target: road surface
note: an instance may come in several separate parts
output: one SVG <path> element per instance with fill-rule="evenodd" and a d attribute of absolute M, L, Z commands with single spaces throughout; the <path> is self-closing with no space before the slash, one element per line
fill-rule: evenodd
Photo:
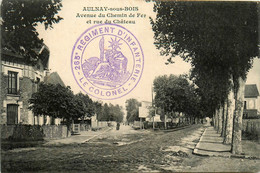
<path fill-rule="evenodd" d="M 81 135 L 80 140 L 87 141 L 82 143 L 51 143 L 31 148 L 26 148 L 1 151 L 1 160 L 2 172 L 19 172 L 23 171 L 30 172 L 166 172 L 195 171 L 199 172 L 208 171 L 244 171 L 256 172 L 260 170 L 259 165 L 259 160 L 246 160 L 234 158 L 223 158 L 205 157 L 197 156 L 192 154 L 193 149 L 197 143 L 204 129 L 203 125 L 192 125 L 191 127 L 171 132 L 140 130 L 133 130 L 128 126 L 121 126 L 119 132 L 114 129 L 99 134 L 89 140 L 89 136 L 85 134 L 86 140 Z"/>

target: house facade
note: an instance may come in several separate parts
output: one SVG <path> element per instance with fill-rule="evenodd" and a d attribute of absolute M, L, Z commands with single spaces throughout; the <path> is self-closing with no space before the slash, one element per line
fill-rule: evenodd
<path fill-rule="evenodd" d="M 247 119 L 248 118 L 256 118 L 260 113 L 259 104 L 258 106 L 259 98 L 259 92 L 256 84 L 248 84 L 250 85 L 245 85 L 244 102 L 244 107 L 243 118 Z"/>
<path fill-rule="evenodd" d="M 2 59 L 1 64 L 1 84 L 0 117 L 0 124 L 10 125 L 21 124 L 28 124 L 33 125 L 40 124 L 48 124 L 48 117 L 43 117 L 34 115 L 28 108 L 29 104 L 29 100 L 34 92 L 37 92 L 40 82 L 43 82 L 48 72 L 49 54 L 49 50 L 47 46 L 43 45 L 43 46 L 40 50 L 36 51 L 38 57 L 38 61 L 33 65 L 30 63 L 28 63 L 24 57 L 7 48 L 3 48 L 1 54 Z"/>
<path fill-rule="evenodd" d="M 160 119 L 160 115 L 157 114 L 153 117 L 152 118 L 149 114 L 149 110 L 152 106 L 152 102 L 147 101 L 143 101 L 142 100 L 141 105 L 139 108 L 139 118 L 143 121 L 153 122 L 152 121 L 158 122 L 162 121 Z"/>

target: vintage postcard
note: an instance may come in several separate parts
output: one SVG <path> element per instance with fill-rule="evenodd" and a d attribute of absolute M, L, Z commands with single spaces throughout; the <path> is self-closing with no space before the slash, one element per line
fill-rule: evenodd
<path fill-rule="evenodd" d="M 256 1 L 197 1 L 99 0 L 1 0 L 1 80 L 0 119 L 1 141 L 1 172 L 228 172 L 260 172 L 260 81 L 259 34 L 260 4 Z"/>

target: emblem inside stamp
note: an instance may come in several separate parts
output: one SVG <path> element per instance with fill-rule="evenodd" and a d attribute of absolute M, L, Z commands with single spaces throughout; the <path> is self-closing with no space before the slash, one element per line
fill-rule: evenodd
<path fill-rule="evenodd" d="M 136 37 L 128 30 L 120 25 L 112 24 L 102 24 L 100 25 L 96 25 L 86 30 L 77 40 L 73 48 L 71 58 L 71 66 L 72 72 L 77 83 L 81 88 L 84 91 L 88 94 L 97 98 L 106 100 L 119 98 L 131 92 L 136 86 L 141 78 L 144 65 L 144 56 L 142 48 Z"/>

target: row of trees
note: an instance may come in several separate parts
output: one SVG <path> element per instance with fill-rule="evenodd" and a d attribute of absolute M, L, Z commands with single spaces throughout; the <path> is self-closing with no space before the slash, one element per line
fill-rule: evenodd
<path fill-rule="evenodd" d="M 124 115 L 123 108 L 117 104 L 116 105 L 110 104 L 112 103 L 108 104 L 106 103 L 102 106 L 101 104 L 99 103 L 96 103 L 101 105 L 101 106 L 99 106 L 97 114 L 97 120 L 102 121 L 111 121 L 122 122 L 124 117 Z"/>
<path fill-rule="evenodd" d="M 151 19 L 151 22 L 155 38 L 155 44 L 161 51 L 162 55 L 171 56 L 167 61 L 171 63 L 176 55 L 180 56 L 186 61 L 190 62 L 192 66 L 191 77 L 194 82 L 198 87 L 198 92 L 204 107 L 202 109 L 205 115 L 214 117 L 216 129 L 224 136 L 224 143 L 232 143 L 232 153 L 237 154 L 242 154 L 241 137 L 244 90 L 245 82 L 247 74 L 252 65 L 253 58 L 259 57 L 258 30 L 258 20 L 259 4 L 256 2 L 220 2 L 216 3 L 208 2 L 156 2 L 154 8 L 157 15 L 155 20 Z M 234 109 L 230 109 L 233 100 Z"/>
<path fill-rule="evenodd" d="M 178 76 L 173 75 L 167 76 L 166 75 L 155 78 L 153 85 L 154 85 L 154 92 L 156 93 L 154 101 L 155 107 L 160 108 L 162 116 L 166 119 L 168 114 L 168 116 L 176 116 L 175 113 L 179 113 L 178 114 L 182 113 L 186 115 L 186 117 L 189 117 L 193 119 L 196 117 L 201 117 L 200 106 L 200 97 L 197 95 L 196 90 L 194 86 L 188 79 L 186 75 L 182 75 Z"/>
<path fill-rule="evenodd" d="M 79 93 L 74 95 L 70 88 L 71 87 L 64 87 L 58 84 L 57 85 L 40 83 L 38 91 L 34 93 L 29 101 L 30 105 L 29 107 L 33 112 L 34 114 L 38 115 L 49 116 L 53 118 L 61 118 L 68 127 L 72 122 L 72 120 L 76 120 L 80 119 L 83 120 L 96 114 L 99 121 L 113 121 L 122 122 L 124 113 L 123 114 L 122 108 L 118 105 L 106 104 L 102 105 L 102 103 L 94 101 L 86 94 Z"/>

